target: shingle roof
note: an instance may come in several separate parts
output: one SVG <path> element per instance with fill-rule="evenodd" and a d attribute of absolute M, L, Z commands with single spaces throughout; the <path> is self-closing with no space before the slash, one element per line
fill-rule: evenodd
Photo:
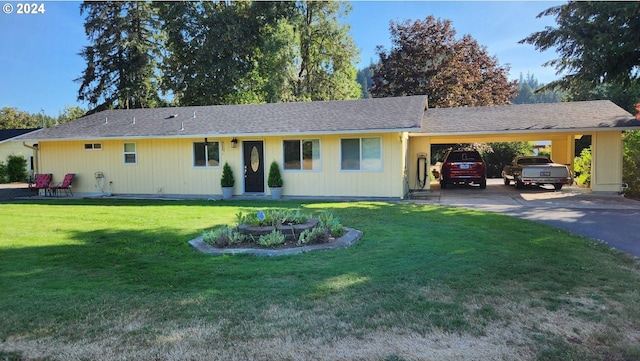
<path fill-rule="evenodd" d="M 38 129 L 36 128 L 32 128 L 34 129 L 8 129 L 0 130 L 0 143 L 11 139 L 34 131 Z"/>
<path fill-rule="evenodd" d="M 422 132 L 435 135 L 454 134 L 481 134 L 503 132 L 554 131 L 585 129 L 622 128 L 640 127 L 640 121 L 636 120 L 632 115 L 608 100 L 568 102 L 477 107 L 439 108 L 428 109 L 423 119 L 423 127 Z"/>
<path fill-rule="evenodd" d="M 526 132 L 610 129 L 631 129 L 640 127 L 640 121 L 635 119 L 632 115 L 608 100 L 478 107 L 436 108 L 425 109 L 427 102 L 427 96 L 400 97 L 335 101 L 234 105 L 202 106 L 122 110 L 109 110 L 90 115 L 69 123 L 35 132 L 19 137 L 22 140 L 104 139 L 113 138 L 161 138 L 205 136 L 278 135 L 405 131 L 430 135 L 465 134 L 486 134 L 504 132 Z"/>
<path fill-rule="evenodd" d="M 291 134 L 346 132 L 407 131 L 419 131 L 427 99 L 425 95 L 405 97 L 366 99 L 343 101 L 330 101 L 237 105 L 197 106 L 166 108 L 119 110 L 109 110 L 90 115 L 56 127 L 46 129 L 29 136 L 29 139 L 39 140 L 48 139 L 87 139 L 153 137 L 178 137 L 212 135 L 228 135 L 233 136 L 248 135 Z"/>

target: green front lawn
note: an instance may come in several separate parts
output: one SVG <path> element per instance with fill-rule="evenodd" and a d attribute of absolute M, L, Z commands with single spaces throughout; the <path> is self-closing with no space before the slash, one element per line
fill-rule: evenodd
<path fill-rule="evenodd" d="M 505 216 L 462 209 L 396 203 L 198 202 L 103 200 L 65 200 L 0 204 L 0 360 L 203 360 L 302 360 L 636 360 L 640 358 L 640 267 L 637 260 L 589 240 L 544 225 Z M 347 226 L 362 230 L 365 236 L 350 249 L 273 258 L 246 256 L 213 257 L 196 252 L 186 243 L 216 225 L 234 224 L 236 212 L 254 212 L 272 207 L 300 209 L 308 213 L 329 209 Z"/>

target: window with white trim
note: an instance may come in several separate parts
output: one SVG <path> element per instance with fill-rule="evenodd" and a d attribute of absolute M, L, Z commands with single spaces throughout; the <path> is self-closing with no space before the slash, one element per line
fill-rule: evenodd
<path fill-rule="evenodd" d="M 136 143 L 124 143 L 124 163 L 127 164 L 137 164 L 137 154 Z"/>
<path fill-rule="evenodd" d="M 372 138 L 359 138 L 341 139 L 341 170 L 382 170 L 382 157 L 381 138 L 377 137 Z"/>
<path fill-rule="evenodd" d="M 87 150 L 102 150 L 102 144 L 100 143 L 85 143 L 84 145 L 84 149 Z"/>
<path fill-rule="evenodd" d="M 300 140 L 283 140 L 284 170 L 318 170 L 321 168 L 320 157 L 320 139 L 304 139 Z"/>
<path fill-rule="evenodd" d="M 208 143 L 200 142 L 193 143 L 193 163 L 194 167 L 220 167 L 220 145 L 218 141 L 206 142 Z"/>

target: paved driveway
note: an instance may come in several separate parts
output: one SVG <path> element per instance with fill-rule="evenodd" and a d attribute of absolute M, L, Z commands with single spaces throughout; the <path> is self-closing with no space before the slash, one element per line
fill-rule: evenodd
<path fill-rule="evenodd" d="M 457 206 L 493 212 L 498 212 L 540 222 L 568 230 L 568 231 L 602 241 L 614 248 L 640 257 L 640 202 L 615 195 L 593 195 L 588 190 L 573 186 L 564 188 L 560 191 L 554 191 L 552 187 L 527 187 L 519 191 L 513 186 L 505 186 L 500 179 L 490 179 L 485 191 L 475 187 L 459 186 L 440 190 L 438 185 L 432 185 L 432 191 L 414 194 L 419 201 L 434 204 Z"/>

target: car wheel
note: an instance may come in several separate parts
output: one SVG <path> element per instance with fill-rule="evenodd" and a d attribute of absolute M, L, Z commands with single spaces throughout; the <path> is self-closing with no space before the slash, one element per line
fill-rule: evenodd
<path fill-rule="evenodd" d="M 561 190 L 563 186 L 563 184 L 561 183 L 555 183 L 554 186 L 555 190 Z"/>
<path fill-rule="evenodd" d="M 509 184 L 510 186 L 510 180 L 506 177 L 504 177 L 504 184 L 508 186 Z"/>
<path fill-rule="evenodd" d="M 484 180 L 480 182 L 480 188 L 482 189 L 486 189 L 487 184 L 486 180 Z"/>

